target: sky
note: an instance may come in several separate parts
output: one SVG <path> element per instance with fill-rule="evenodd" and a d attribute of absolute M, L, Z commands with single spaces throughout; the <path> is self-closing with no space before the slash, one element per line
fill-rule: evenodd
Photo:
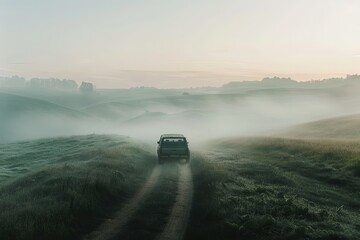
<path fill-rule="evenodd" d="M 151 0 L 109 0 L 105 1 L 85 0 L 0 0 L 0 76 L 20 75 L 27 78 L 38 77 L 54 77 L 93 82 L 98 88 L 120 88 L 137 86 L 176 87 L 219 86 L 230 81 L 257 80 L 272 76 L 289 77 L 301 81 L 334 77 L 343 77 L 347 74 L 360 73 L 360 1 L 356 0 Z"/>

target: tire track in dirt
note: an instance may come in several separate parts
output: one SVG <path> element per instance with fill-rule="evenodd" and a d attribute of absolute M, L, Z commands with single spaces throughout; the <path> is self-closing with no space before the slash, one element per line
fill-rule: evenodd
<path fill-rule="evenodd" d="M 153 170 L 151 175 L 141 189 L 137 192 L 135 196 L 129 200 L 127 204 L 126 204 L 118 211 L 113 215 L 113 217 L 107 220 L 96 230 L 88 235 L 84 237 L 84 240 L 109 240 L 113 238 L 118 232 L 120 232 L 122 227 L 127 223 L 130 218 L 135 212 L 139 206 L 139 203 L 144 200 L 151 191 L 155 185 L 157 181 L 162 170 L 162 167 L 158 165 Z"/>
<path fill-rule="evenodd" d="M 193 192 L 193 185 L 191 171 L 189 164 L 184 165 L 179 165 L 180 174 L 179 178 L 177 194 L 176 200 L 174 205 L 172 209 L 168 220 L 163 231 L 155 240 L 181 240 L 185 234 L 188 221 L 190 214 Z"/>

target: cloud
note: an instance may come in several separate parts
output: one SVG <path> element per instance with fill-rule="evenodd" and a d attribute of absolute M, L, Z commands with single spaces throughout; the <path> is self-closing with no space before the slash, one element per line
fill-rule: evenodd
<path fill-rule="evenodd" d="M 14 62 L 9 64 L 16 65 L 26 65 L 30 63 L 27 62 Z"/>
<path fill-rule="evenodd" d="M 7 72 L 15 73 L 19 71 L 16 70 L 7 68 L 0 67 L 0 71 Z"/>

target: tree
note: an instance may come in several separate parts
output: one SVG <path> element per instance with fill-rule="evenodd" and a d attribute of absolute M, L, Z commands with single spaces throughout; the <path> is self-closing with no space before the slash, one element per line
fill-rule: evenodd
<path fill-rule="evenodd" d="M 80 89 L 81 92 L 85 93 L 89 93 L 94 92 L 94 85 L 92 83 L 86 82 L 82 82 L 79 89 Z"/>

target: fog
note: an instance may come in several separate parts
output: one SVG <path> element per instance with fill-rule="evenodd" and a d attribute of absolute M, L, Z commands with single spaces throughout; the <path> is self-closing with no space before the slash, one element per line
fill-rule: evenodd
<path fill-rule="evenodd" d="M 360 88 L 356 86 L 341 86 L 329 88 L 325 87 L 312 89 L 306 88 L 301 89 L 285 88 L 242 89 L 226 93 L 222 88 L 212 89 L 181 89 L 161 90 L 150 88 L 119 90 L 98 90 L 93 93 L 83 93 L 76 91 L 59 91 L 0 88 L 0 143 L 4 143 L 48 137 L 66 136 L 86 134 L 118 134 L 155 143 L 161 134 L 168 133 L 182 133 L 189 139 L 190 143 L 196 143 L 214 138 L 220 138 L 232 136 L 247 136 L 272 134 L 281 129 L 298 124 L 326 118 L 359 113 L 360 99 L 358 95 Z"/>

